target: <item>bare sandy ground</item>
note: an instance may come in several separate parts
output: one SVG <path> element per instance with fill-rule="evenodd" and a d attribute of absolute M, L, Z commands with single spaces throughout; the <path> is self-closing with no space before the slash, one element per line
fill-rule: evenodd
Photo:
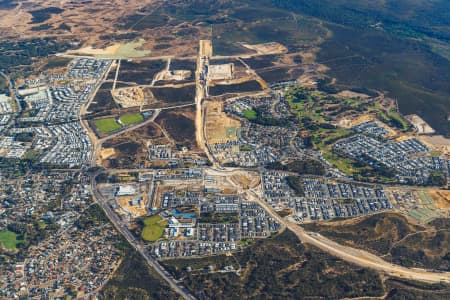
<path fill-rule="evenodd" d="M 430 136 L 424 137 L 422 138 L 433 144 L 437 146 L 443 146 L 450 147 L 450 139 L 445 137 L 441 135 L 433 135 L 435 136 Z"/>
<path fill-rule="evenodd" d="M 434 134 L 435 132 L 435 130 L 426 122 L 419 116 L 414 114 L 413 114 L 405 116 L 406 120 L 407 119 L 411 122 L 416 129 L 418 134 Z"/>
<path fill-rule="evenodd" d="M 345 91 L 342 91 L 335 95 L 339 96 L 337 97 L 350 98 L 365 98 L 363 99 L 371 98 L 367 95 L 362 93 L 358 93 L 351 91 L 347 90 L 343 90 Z"/>
<path fill-rule="evenodd" d="M 434 135 L 432 136 L 420 136 L 420 140 L 421 140 L 425 143 L 442 152 L 443 154 L 450 155 L 450 139 L 445 137 L 441 135 Z"/>
<path fill-rule="evenodd" d="M 430 193 L 432 197 L 435 201 L 435 205 L 440 209 L 450 209 L 450 191 L 446 190 L 438 190 L 434 191 L 431 191 Z"/>
<path fill-rule="evenodd" d="M 251 45 L 246 43 L 241 43 L 241 45 L 251 50 L 255 51 L 259 54 L 265 54 L 263 55 L 270 54 L 279 54 L 287 52 L 287 48 L 283 45 L 279 43 L 275 42 L 270 42 L 272 43 L 267 43 Z"/>
<path fill-rule="evenodd" d="M 67 54 L 72 54 L 91 55 L 97 58 L 122 59 L 133 58 L 137 58 L 145 56 L 152 52 L 149 50 L 138 50 L 145 42 L 145 40 L 141 39 L 139 41 L 122 44 L 120 43 L 109 46 L 105 48 L 94 48 L 91 46 L 85 47 L 77 50 L 73 50 L 67 51 Z"/>
<path fill-rule="evenodd" d="M 9 10 L 0 10 L 0 31 L 7 33 L 9 35 L 17 35 L 23 37 L 30 37 L 43 35 L 64 35 L 68 33 L 57 29 L 60 24 L 64 23 L 72 27 L 72 34 L 79 35 L 84 35 L 88 38 L 92 37 L 94 41 L 100 34 L 113 33 L 115 24 L 117 20 L 144 7 L 156 2 L 155 0 L 121 0 L 99 1 L 90 1 L 91 3 L 85 4 L 80 1 L 52 0 L 29 0 L 27 1 L 17 1 L 18 5 L 14 8 Z M 63 12 L 59 14 L 53 14 L 50 19 L 40 23 L 31 23 L 32 17 L 29 11 L 47 8 L 56 7 L 63 9 Z M 29 30 L 30 28 L 42 24 L 50 24 L 53 28 L 42 32 Z"/>
<path fill-rule="evenodd" d="M 120 44 L 116 44 L 103 49 L 96 49 L 91 46 L 85 47 L 78 50 L 70 51 L 71 53 L 76 52 L 74 53 L 79 53 L 89 55 L 112 55 L 116 54 L 121 45 Z"/>

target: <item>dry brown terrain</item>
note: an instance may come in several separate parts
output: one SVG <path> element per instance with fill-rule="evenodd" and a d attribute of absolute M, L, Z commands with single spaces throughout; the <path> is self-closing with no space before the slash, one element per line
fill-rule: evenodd
<path fill-rule="evenodd" d="M 242 187 L 244 189 L 250 189 L 255 188 L 261 183 L 261 179 L 260 177 L 256 175 L 252 175 L 248 173 L 244 173 L 242 174 L 237 174 L 230 176 L 230 180 L 237 185 Z"/>
<path fill-rule="evenodd" d="M 275 42 L 270 42 L 272 43 L 267 43 L 252 45 L 246 43 L 242 43 L 242 46 L 255 51 L 259 54 L 265 54 L 263 55 L 272 54 L 279 54 L 287 52 L 288 49 L 283 45 L 279 43 Z"/>
<path fill-rule="evenodd" d="M 157 0 L 118 0 L 104 1 L 31 0 L 27 1 L 19 1 L 19 5 L 12 9 L 0 10 L 0 37 L 22 39 L 38 37 L 53 37 L 57 39 L 71 39 L 74 49 L 83 49 L 92 54 L 99 51 L 103 54 L 113 52 L 122 44 L 136 39 L 137 37 L 142 38 L 146 42 L 137 50 L 150 50 L 147 56 L 195 56 L 197 48 L 191 46 L 196 43 L 200 37 L 206 35 L 208 30 L 201 27 L 177 23 L 155 28 L 146 27 L 142 28 L 134 28 L 145 18 L 151 15 L 165 2 Z M 44 9 L 58 9 L 63 11 L 56 13 L 51 13 L 49 18 L 35 20 L 30 12 Z M 180 31 L 192 30 L 195 34 L 188 35 L 176 35 Z M 164 40 L 170 40 L 170 45 Z"/>
<path fill-rule="evenodd" d="M 147 214 L 146 206 L 147 200 L 148 202 L 148 197 L 143 197 L 143 201 L 141 201 L 140 205 L 130 205 L 130 203 L 137 198 L 139 197 L 135 196 L 134 197 L 128 196 L 124 196 L 122 197 L 118 197 L 117 200 L 118 203 L 122 209 L 136 217 L 142 216 Z"/>
<path fill-rule="evenodd" d="M 153 95 L 149 89 L 144 90 L 138 86 L 136 87 L 120 88 L 112 91 L 112 95 L 115 101 L 123 107 L 125 108 L 145 105 L 146 104 L 152 104 L 156 101 Z"/>
<path fill-rule="evenodd" d="M 435 201 L 435 205 L 440 209 L 450 209 L 450 191 L 446 190 L 438 190 L 434 191 L 431 191 L 429 192 L 432 197 Z"/>
<path fill-rule="evenodd" d="M 148 161 L 148 150 L 147 146 L 150 141 L 153 143 L 160 143 L 164 144 L 169 142 L 164 137 L 161 131 L 157 125 L 151 123 L 137 129 L 124 133 L 105 142 L 102 146 L 104 147 L 101 153 L 103 154 L 102 159 L 102 165 L 105 167 L 122 167 L 126 168 L 135 166 L 140 163 L 144 163 Z"/>
<path fill-rule="evenodd" d="M 156 119 L 155 121 L 162 129 L 165 133 L 174 143 L 183 145 L 194 151 L 198 150 L 197 144 L 195 142 L 195 126 L 194 122 L 195 116 L 195 111 L 190 107 L 182 107 L 184 108 L 179 108 L 167 110 L 162 111 Z"/>
<path fill-rule="evenodd" d="M 42 23 L 31 24 L 32 16 L 29 12 L 40 9 L 55 7 L 65 10 L 59 14 L 53 14 L 51 18 L 43 22 L 50 25 L 53 28 L 45 30 L 40 34 L 45 35 L 73 35 L 87 41 L 94 42 L 98 41 L 98 37 L 105 34 L 114 33 L 114 27 L 110 25 L 113 24 L 119 19 L 150 4 L 155 3 L 155 0 L 122 0 L 100 1 L 87 1 L 91 3 L 87 4 L 80 1 L 32 0 L 28 1 L 21 1 L 15 9 L 0 11 L 0 28 L 4 31 L 9 29 L 10 35 L 31 36 L 40 36 L 39 31 L 32 31 L 31 28 Z M 57 29 L 63 23 L 71 27 L 70 31 Z"/>
<path fill-rule="evenodd" d="M 116 153 L 115 152 L 114 148 L 105 148 L 100 151 L 100 158 L 103 159 L 107 159 L 107 158 L 112 156 Z"/>
<path fill-rule="evenodd" d="M 414 114 L 410 115 L 405 116 L 407 120 L 409 120 L 413 125 L 416 129 L 418 134 L 434 134 L 435 132 L 435 130 L 426 122 L 419 116 Z"/>
<path fill-rule="evenodd" d="M 229 141 L 236 141 L 237 137 L 234 135 L 230 135 L 228 128 L 234 128 L 242 126 L 239 121 L 229 117 L 223 112 L 223 102 L 213 101 L 208 101 L 206 104 L 206 138 L 209 144 L 222 143 Z"/>

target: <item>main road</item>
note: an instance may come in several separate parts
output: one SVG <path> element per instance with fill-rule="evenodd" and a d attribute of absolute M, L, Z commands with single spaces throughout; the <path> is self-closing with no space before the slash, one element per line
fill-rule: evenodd
<path fill-rule="evenodd" d="M 439 283 L 441 282 L 450 283 L 450 273 L 446 272 L 439 273 L 420 269 L 403 267 L 389 263 L 374 255 L 365 251 L 341 245 L 324 237 L 318 233 L 307 232 L 302 228 L 296 224 L 280 217 L 271 206 L 265 202 L 260 190 L 252 189 L 245 190 L 240 187 L 237 187 L 239 191 L 246 194 L 249 200 L 253 200 L 259 204 L 275 219 L 282 225 L 282 230 L 287 229 L 291 230 L 302 242 L 310 244 L 334 256 L 346 261 L 362 267 L 373 269 L 391 276 L 432 283 Z M 195 100 L 196 110 L 196 117 L 195 121 L 196 129 L 196 138 L 198 145 L 206 154 L 213 164 L 209 171 L 217 175 L 228 176 L 235 172 L 242 172 L 237 168 L 223 168 L 217 163 L 206 144 L 204 114 L 203 102 L 207 96 L 207 74 L 209 58 L 212 54 L 212 47 L 210 41 L 200 41 L 200 49 L 197 62 L 196 81 L 196 96 Z M 170 287 L 185 299 L 196 299 L 193 295 L 167 272 L 158 262 L 157 260 L 151 257 L 143 245 L 131 234 L 126 225 L 111 208 L 102 195 L 98 192 L 95 177 L 101 173 L 99 170 L 91 179 L 92 192 L 96 201 L 102 208 L 110 220 L 118 230 L 136 250 L 140 253 L 147 263 L 150 266 L 168 283 Z M 98 152 L 94 150 L 92 164 L 95 165 L 95 158 Z"/>
<path fill-rule="evenodd" d="M 274 218 L 284 227 L 290 230 L 299 238 L 302 243 L 307 243 L 317 247 L 322 250 L 345 261 L 349 262 L 362 267 L 373 269 L 391 276 L 412 280 L 430 283 L 445 283 L 450 284 L 450 272 L 435 272 L 417 268 L 408 268 L 390 263 L 373 254 L 366 251 L 345 246 L 335 242 L 317 233 L 312 232 L 308 232 L 298 225 L 279 216 L 271 206 L 264 201 L 262 195 L 258 195 L 257 190 L 247 190 L 246 192 L 248 197 L 259 204 Z"/>
<path fill-rule="evenodd" d="M 209 62 L 210 56 L 212 56 L 212 42 L 209 40 L 200 40 L 199 47 L 199 54 L 197 60 L 196 79 L 196 89 L 195 102 L 196 106 L 195 127 L 196 140 L 198 147 L 204 151 L 208 158 L 215 168 L 220 168 L 216 160 L 209 150 L 208 147 L 205 135 L 204 127 L 205 121 L 205 114 L 204 110 L 203 103 L 207 95 L 207 82 Z"/>
<path fill-rule="evenodd" d="M 144 246 L 134 237 L 128 229 L 125 223 L 121 221 L 118 215 L 111 208 L 104 197 L 98 191 L 96 183 L 96 177 L 104 171 L 100 170 L 93 174 L 92 174 L 90 183 L 91 191 L 95 203 L 98 203 L 105 213 L 108 218 L 115 227 L 135 250 L 145 259 L 146 263 L 158 273 L 167 283 L 171 289 L 180 295 L 183 299 L 190 300 L 194 300 L 196 299 L 182 283 L 173 278 L 147 251 Z M 82 106 L 78 114 L 79 121 L 90 138 L 92 143 L 92 150 L 90 162 L 90 166 L 92 167 L 96 166 L 97 159 L 102 142 L 109 138 L 112 138 L 113 136 L 103 139 L 97 139 L 96 135 L 84 121 L 81 117 L 87 113 L 87 108 L 92 101 L 101 84 L 102 80 L 99 80 L 95 89 L 87 103 Z M 130 127 L 125 130 L 120 132 L 120 134 L 135 129 L 155 120 L 161 110 L 162 109 L 155 109 L 153 116 L 147 121 L 134 126 Z M 109 71 L 104 74 L 103 80 L 105 79 Z"/>
<path fill-rule="evenodd" d="M 382 272 L 391 276 L 420 281 L 434 283 L 438 283 L 443 282 L 450 283 L 450 272 L 444 272 L 440 273 L 414 268 L 408 268 L 392 264 L 369 252 L 341 245 L 324 237 L 320 234 L 307 232 L 298 225 L 282 218 L 276 213 L 272 207 L 265 202 L 261 191 L 255 190 L 245 190 L 237 186 L 239 192 L 247 194 L 248 198 L 258 203 L 277 220 L 282 226 L 283 231 L 286 227 L 290 230 L 304 243 L 308 243 L 315 246 L 328 253 L 341 259 L 359 266 L 373 269 Z M 207 95 L 207 77 L 209 59 L 212 54 L 212 45 L 210 40 L 201 40 L 199 54 L 197 62 L 196 83 L 196 107 L 197 111 L 196 118 L 196 137 L 199 147 L 203 149 L 213 164 L 210 170 L 215 174 L 227 176 L 239 169 L 233 168 L 231 172 L 218 164 L 207 145 L 205 136 L 203 102 Z"/>
<path fill-rule="evenodd" d="M 117 229 L 135 250 L 139 252 L 142 257 L 144 258 L 148 265 L 152 268 L 169 284 L 170 288 L 179 294 L 183 299 L 190 300 L 196 299 L 182 284 L 182 282 L 175 280 L 158 262 L 158 261 L 151 256 L 146 249 L 132 234 L 109 205 L 104 197 L 98 191 L 96 184 L 96 177 L 103 172 L 99 171 L 91 177 L 91 186 L 94 199 L 101 207 L 109 219 Z"/>

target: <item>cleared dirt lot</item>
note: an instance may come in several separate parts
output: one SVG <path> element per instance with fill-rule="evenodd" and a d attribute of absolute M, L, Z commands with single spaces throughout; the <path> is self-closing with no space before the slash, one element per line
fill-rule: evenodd
<path fill-rule="evenodd" d="M 252 45 L 244 43 L 240 44 L 243 46 L 247 48 L 255 51 L 259 54 L 265 54 L 263 55 L 272 54 L 278 54 L 287 52 L 287 48 L 281 44 L 276 42 L 271 42 L 269 43 L 265 43 Z"/>
<path fill-rule="evenodd" d="M 227 116 L 223 111 L 223 102 L 217 101 L 208 101 L 206 104 L 206 136 L 208 144 L 223 143 L 230 141 L 236 141 L 237 137 L 234 133 L 236 128 L 241 128 L 241 122 Z"/>
<path fill-rule="evenodd" d="M 57 35 L 72 34 L 95 45 L 102 46 L 106 45 L 108 41 L 103 41 L 99 37 L 108 34 L 113 34 L 116 30 L 112 24 L 117 23 L 119 19 L 133 11 L 137 10 L 145 6 L 157 2 L 153 0 L 122 0 L 100 1 L 61 1 L 32 0 L 28 1 L 19 1 L 19 4 L 14 9 L 1 11 L 0 24 L 0 28 L 5 31 L 5 35 L 9 34 L 14 35 L 18 34 L 23 37 L 35 37 L 43 34 L 50 35 Z M 46 25 L 42 31 L 32 29 L 40 25 Z"/>
<path fill-rule="evenodd" d="M 429 192 L 431 196 L 435 201 L 435 204 L 437 208 L 441 209 L 445 209 L 449 211 L 450 213 L 450 191 L 446 190 L 437 190 L 435 191 L 431 191 Z"/>
<path fill-rule="evenodd" d="M 149 89 L 143 89 L 139 86 L 135 87 L 117 88 L 111 92 L 114 99 L 121 107 L 126 108 L 137 106 L 143 106 L 141 105 L 151 104 L 156 102 L 155 98 Z"/>

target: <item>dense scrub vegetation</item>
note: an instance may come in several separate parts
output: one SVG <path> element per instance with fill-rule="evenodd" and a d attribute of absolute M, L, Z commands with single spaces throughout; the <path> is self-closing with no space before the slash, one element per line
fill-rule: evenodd
<path fill-rule="evenodd" d="M 3 76 L 0 76 L 0 94 L 9 94 L 8 82 L 7 81 Z"/>
<path fill-rule="evenodd" d="M 281 170 L 285 171 L 294 172 L 299 174 L 320 175 L 326 175 L 326 170 L 322 163 L 316 160 L 312 159 L 307 160 L 295 160 L 288 162 L 284 164 L 277 162 L 271 163 L 266 166 L 269 169 Z"/>
<path fill-rule="evenodd" d="M 93 204 L 85 210 L 81 216 L 75 221 L 75 224 L 79 229 L 83 230 L 92 227 L 99 226 L 101 225 L 109 222 L 108 218 L 101 207 L 97 204 Z"/>
<path fill-rule="evenodd" d="M 32 15 L 32 19 L 31 23 L 41 23 L 46 21 L 50 19 L 52 14 L 59 14 L 63 12 L 64 10 L 57 7 L 46 7 L 48 8 L 39 9 L 30 11 L 31 15 Z"/>
<path fill-rule="evenodd" d="M 423 300 L 445 300 L 450 298 L 450 289 L 448 285 L 440 284 L 433 284 L 431 285 L 397 279 L 392 278 L 385 281 L 386 286 L 389 291 L 385 299 L 390 300 L 402 300 L 406 299 Z"/>
<path fill-rule="evenodd" d="M 304 195 L 304 190 L 301 178 L 297 176 L 288 176 L 286 179 L 289 186 L 290 187 L 295 191 L 296 196 L 303 197 Z"/>
<path fill-rule="evenodd" d="M 93 103 L 92 101 L 87 110 L 91 113 L 97 115 L 108 114 L 108 111 L 119 108 L 117 104 L 114 100 L 111 93 L 112 87 L 112 83 L 106 82 L 101 85 L 96 94 Z"/>
<path fill-rule="evenodd" d="M 67 41 L 59 41 L 51 37 L 47 37 L 43 38 L 35 38 L 16 41 L 10 41 L 6 40 L 0 41 L 0 51 L 3 55 L 0 55 L 0 70 L 5 70 L 9 73 L 13 73 L 15 71 L 23 71 L 30 72 L 34 71 L 31 65 L 36 59 L 61 52 L 65 51 L 71 47 L 70 43 Z"/>
<path fill-rule="evenodd" d="M 119 73 L 118 80 L 125 82 L 135 83 L 140 84 L 150 84 L 157 73 L 164 69 L 166 62 L 162 60 L 146 61 L 132 61 L 122 60 Z M 109 74 L 113 76 L 116 74 Z"/>
<path fill-rule="evenodd" d="M 447 219 L 436 219 L 424 227 L 411 224 L 406 218 L 398 214 L 386 213 L 382 213 L 365 218 L 352 224 L 347 223 L 343 224 L 336 223 L 322 224 L 318 223 L 307 225 L 306 228 L 312 231 L 319 232 L 328 237 L 341 243 L 366 249 L 378 255 L 383 255 L 385 259 L 394 263 L 410 267 L 415 267 L 435 269 L 450 271 L 450 250 L 448 246 L 450 242 L 450 221 Z"/>
<path fill-rule="evenodd" d="M 450 15 L 448 7 L 449 3 L 445 0 L 433 1 L 374 1 L 340 0 L 336 1 L 326 0 L 317 1 L 295 0 L 270 0 L 270 5 L 318 18 L 327 22 L 326 26 L 334 34 L 323 43 L 317 58 L 329 67 L 328 76 L 338 79 L 336 84 L 326 86 L 327 90 L 351 89 L 363 87 L 387 92 L 389 96 L 397 99 L 402 113 L 406 114 L 417 113 L 441 133 L 450 136 L 450 124 L 447 120 L 450 109 L 448 99 L 450 92 L 448 84 L 450 69 L 449 53 L 450 45 Z"/>
<path fill-rule="evenodd" d="M 260 299 L 286 299 L 327 298 L 331 296 L 337 298 L 367 296 L 379 296 L 383 293 L 381 281 L 379 275 L 372 271 L 355 267 L 332 257 L 313 247 L 301 244 L 295 235 L 288 230 L 276 237 L 265 240 L 257 240 L 252 245 L 241 252 L 234 254 L 236 260 L 244 270 L 239 277 L 234 273 L 186 272 L 186 266 L 201 268 L 198 260 L 185 260 L 165 261 L 164 265 L 178 278 L 182 278 L 187 287 L 196 294 L 205 299 L 233 299 L 237 298 L 246 299 L 256 297 Z M 217 268 L 222 267 L 222 263 L 208 260 L 204 266 L 212 265 Z M 227 264 L 235 266 L 236 262 L 230 261 Z M 225 259 L 225 255 L 214 260 Z"/>
<path fill-rule="evenodd" d="M 364 86 L 371 89 L 387 91 L 387 95 L 398 100 L 400 111 L 405 114 L 418 114 L 426 120 L 430 125 L 443 134 L 450 134 L 450 124 L 447 119 L 450 108 L 448 97 L 450 93 L 450 88 L 447 83 L 450 75 L 450 61 L 443 57 L 432 52 L 428 46 L 416 40 L 411 40 L 392 35 L 379 30 L 371 29 L 365 30 L 329 25 L 334 34 L 332 38 L 325 41 L 322 45 L 322 49 L 318 55 L 318 60 L 325 62 L 331 68 L 328 74 L 332 77 L 337 78 L 336 86 L 342 88 L 350 88 L 360 86 Z"/>
<path fill-rule="evenodd" d="M 342 0 L 335 1 L 331 0 L 322 0 L 315 2 L 303 0 L 271 0 L 275 6 L 284 8 L 293 11 L 313 16 L 327 21 L 359 28 L 367 28 L 376 23 L 383 23 L 386 28 L 391 32 L 409 37 L 419 37 L 426 35 L 436 38 L 450 40 L 450 33 L 445 30 L 445 26 L 450 26 L 450 14 L 448 8 L 448 1 L 444 0 L 432 1 L 418 0 L 420 1 L 397 1 L 393 0 L 385 1 L 378 0 L 374 1 Z"/>
<path fill-rule="evenodd" d="M 14 0 L 0 0 L 0 9 L 5 9 L 5 10 L 9 9 L 13 9 L 14 8 L 18 5 L 16 1 Z"/>
<path fill-rule="evenodd" d="M 195 125 L 193 119 L 182 113 L 184 111 L 189 113 L 189 108 L 185 109 L 171 110 L 165 110 L 160 113 L 156 120 L 156 122 L 164 128 L 168 133 L 176 142 L 178 144 L 186 146 L 190 148 L 196 146 L 195 135 Z"/>
<path fill-rule="evenodd" d="M 226 85 L 219 85 L 213 86 L 209 88 L 209 94 L 213 96 L 224 95 L 222 94 L 233 93 L 243 93 L 247 92 L 260 91 L 262 90 L 260 84 L 256 81 L 252 80 L 254 81 L 248 81 L 243 83 Z"/>
<path fill-rule="evenodd" d="M 104 299 L 178 299 L 178 295 L 170 289 L 168 285 L 159 276 L 154 270 L 150 269 L 138 252 L 128 249 L 120 266 L 116 272 L 104 287 L 101 292 L 101 297 Z"/>
<path fill-rule="evenodd" d="M 168 87 L 164 88 L 151 88 L 151 91 L 156 99 L 161 102 L 165 103 L 169 103 L 172 105 L 175 103 L 190 102 L 194 102 L 195 96 L 195 86 L 193 85 L 177 88 Z"/>

